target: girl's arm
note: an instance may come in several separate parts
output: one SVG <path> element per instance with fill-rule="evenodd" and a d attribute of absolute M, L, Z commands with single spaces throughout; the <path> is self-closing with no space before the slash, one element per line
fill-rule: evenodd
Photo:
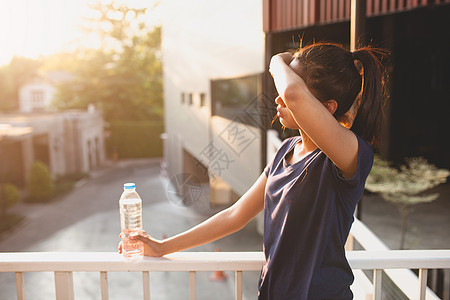
<path fill-rule="evenodd" d="M 267 178 L 264 173 L 261 175 L 250 189 L 232 206 L 218 213 L 195 227 L 168 239 L 161 241 L 156 240 L 148 236 L 140 235 L 135 236 L 134 239 L 141 240 L 144 244 L 144 254 L 148 256 L 160 256 L 194 247 L 211 242 L 235 232 L 241 229 L 261 211 L 264 207 L 264 192 Z M 121 251 L 119 245 L 119 252 Z"/>
<path fill-rule="evenodd" d="M 304 81 L 297 73 L 300 67 L 296 59 L 294 59 L 290 53 L 282 53 L 272 57 L 270 68 L 276 88 L 279 94 L 292 114 L 294 119 L 301 129 L 336 165 L 341 171 L 344 177 L 349 178 L 355 174 L 357 166 L 357 162 L 358 142 L 356 137 L 352 132 L 341 125 L 333 116 L 328 109 L 335 111 L 337 103 L 334 101 L 328 101 L 329 109 L 316 98 L 308 89 Z"/>

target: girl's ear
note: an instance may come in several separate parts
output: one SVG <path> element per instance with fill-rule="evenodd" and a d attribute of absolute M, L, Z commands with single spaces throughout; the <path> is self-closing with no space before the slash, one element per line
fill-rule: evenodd
<path fill-rule="evenodd" d="M 324 102 L 323 103 L 324 105 L 332 115 L 334 114 L 337 109 L 338 105 L 338 104 L 335 100 L 331 99 Z"/>

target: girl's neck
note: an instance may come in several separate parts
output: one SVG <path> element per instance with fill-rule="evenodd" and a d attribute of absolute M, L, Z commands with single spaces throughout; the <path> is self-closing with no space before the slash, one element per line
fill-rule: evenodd
<path fill-rule="evenodd" d="M 318 148 L 316 144 L 303 132 L 300 129 L 300 136 L 302 137 L 302 141 L 301 146 L 299 143 L 299 145 L 301 148 L 301 153 L 305 154 L 306 155 L 311 152 L 317 149 Z"/>
<path fill-rule="evenodd" d="M 288 159 L 289 164 L 293 164 L 301 160 L 307 156 L 309 154 L 318 148 L 310 138 L 305 134 L 300 131 L 300 134 L 302 138 L 302 141 L 295 145 L 294 150 Z"/>

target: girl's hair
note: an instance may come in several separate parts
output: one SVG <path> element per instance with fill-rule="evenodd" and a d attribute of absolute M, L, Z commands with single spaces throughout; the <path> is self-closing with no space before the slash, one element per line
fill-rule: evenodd
<path fill-rule="evenodd" d="M 385 50 L 369 47 L 364 47 L 351 52 L 339 45 L 331 43 L 317 43 L 303 47 L 294 55 L 303 67 L 300 74 L 308 87 L 317 99 L 322 102 L 332 99 L 339 103 L 334 115 L 337 120 L 377 148 L 379 141 L 379 133 L 382 119 L 383 107 L 386 101 L 384 85 L 386 72 L 380 60 L 388 54 Z M 357 67 L 358 61 L 362 68 Z"/>

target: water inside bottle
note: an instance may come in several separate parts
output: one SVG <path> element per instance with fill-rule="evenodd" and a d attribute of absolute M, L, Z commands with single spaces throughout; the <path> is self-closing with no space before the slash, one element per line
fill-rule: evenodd
<path fill-rule="evenodd" d="M 121 199 L 121 226 L 122 232 L 129 231 L 138 231 L 142 230 L 142 213 L 141 215 L 142 208 L 142 204 L 140 199 Z"/>
<path fill-rule="evenodd" d="M 133 260 L 142 258 L 144 253 L 144 246 L 142 242 L 138 241 L 130 240 L 129 237 L 136 234 L 137 233 L 133 231 L 131 234 L 128 232 L 123 232 L 122 239 L 122 251 L 123 255 L 129 259 Z"/>

